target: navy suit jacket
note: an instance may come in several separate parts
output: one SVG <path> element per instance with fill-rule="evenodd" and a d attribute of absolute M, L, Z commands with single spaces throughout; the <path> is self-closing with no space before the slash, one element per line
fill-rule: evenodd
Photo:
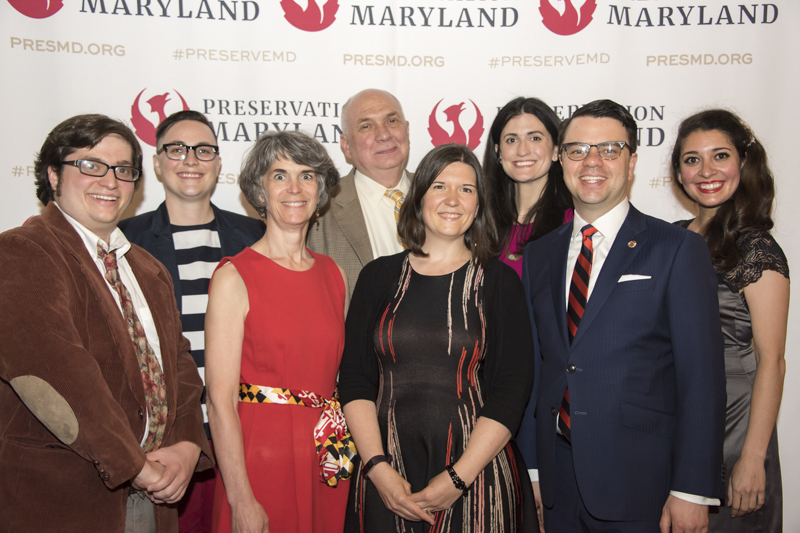
<path fill-rule="evenodd" d="M 156 210 L 138 215 L 122 221 L 118 225 L 130 242 L 139 245 L 150 253 L 166 267 L 173 281 L 175 296 L 179 312 L 182 312 L 182 300 L 181 287 L 171 228 L 166 204 L 162 203 Z M 265 226 L 263 222 L 254 218 L 218 209 L 212 202 L 211 206 L 216 220 L 222 253 L 222 257 L 232 257 L 262 237 L 265 232 Z"/>
<path fill-rule="evenodd" d="M 522 276 L 533 329 L 537 382 L 517 440 L 529 468 L 538 468 L 543 502 L 548 508 L 554 504 L 556 417 L 566 386 L 570 393 L 572 453 L 578 488 L 588 511 L 599 520 L 658 520 L 671 490 L 712 498 L 723 498 L 725 490 L 722 481 L 722 449 L 726 398 L 722 338 L 717 299 L 717 282 L 706 243 L 699 235 L 646 215 L 631 207 L 600 272 L 573 343 L 568 342 L 566 318 L 566 263 L 573 222 L 526 246 Z M 621 276 L 631 274 L 650 278 L 619 282 Z"/>

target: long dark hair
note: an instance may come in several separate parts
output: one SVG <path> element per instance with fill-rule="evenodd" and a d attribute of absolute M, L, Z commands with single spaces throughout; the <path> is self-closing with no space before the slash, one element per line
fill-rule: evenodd
<path fill-rule="evenodd" d="M 492 257 L 493 251 L 497 246 L 497 234 L 492 209 L 487 208 L 491 203 L 491 192 L 485 179 L 478 159 L 470 149 L 462 145 L 451 143 L 436 147 L 423 157 L 418 166 L 400 212 L 398 223 L 398 234 L 408 249 L 417 255 L 426 256 L 421 247 L 426 243 L 426 233 L 423 217 L 423 198 L 436 178 L 443 172 L 448 165 L 459 162 L 467 164 L 475 172 L 478 197 L 478 211 L 471 226 L 464 235 L 465 246 L 471 251 L 473 260 L 483 264 Z"/>
<path fill-rule="evenodd" d="M 755 231 L 769 231 L 774 226 L 771 214 L 775 192 L 773 175 L 769 167 L 766 151 L 752 131 L 736 114 L 724 109 L 710 109 L 691 116 L 681 122 L 671 159 L 671 172 L 673 181 L 685 195 L 685 189 L 678 179 L 680 173 L 681 155 L 685 141 L 695 131 L 718 131 L 724 134 L 737 151 L 741 165 L 739 186 L 730 198 L 719 206 L 714 216 L 703 231 L 703 235 L 709 247 L 715 269 L 719 273 L 728 272 L 736 266 L 740 259 L 737 242 L 744 233 Z"/>
<path fill-rule="evenodd" d="M 558 140 L 560 119 L 550 107 L 540 99 L 519 97 L 507 103 L 498 113 L 492 124 L 487 141 L 483 163 L 484 174 L 492 191 L 492 207 L 496 220 L 498 243 L 493 255 L 500 255 L 510 238 L 514 224 L 519 220 L 520 213 L 517 211 L 515 182 L 505 173 L 500 160 L 499 150 L 494 147 L 500 145 L 502 132 L 508 122 L 515 117 L 525 114 L 534 115 L 543 123 L 555 147 Z M 528 243 L 545 235 L 563 224 L 564 211 L 572 206 L 572 200 L 564 182 L 562 168 L 559 160 L 551 163 L 547 178 L 547 183 L 539 199 L 523 216 L 523 224 L 530 224 L 535 218 L 536 222 L 529 235 L 520 232 L 517 244 L 520 249 Z"/>

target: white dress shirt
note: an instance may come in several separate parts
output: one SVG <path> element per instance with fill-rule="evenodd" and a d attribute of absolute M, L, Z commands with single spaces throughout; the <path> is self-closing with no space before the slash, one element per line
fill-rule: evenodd
<path fill-rule="evenodd" d="M 136 278 L 125 256 L 132 246 L 119 228 L 115 228 L 110 236 L 108 244 L 61 209 L 56 201 L 56 205 L 81 238 L 88 252 L 93 259 L 122 315 L 124 321 L 124 316 L 116 289 L 105 278 L 105 267 L 102 260 L 98 257 L 97 250 L 98 241 L 106 252 L 116 251 L 118 269 L 121 280 L 129 292 L 138 317 L 144 329 L 148 341 L 159 363 L 163 368 L 161 356 L 159 339 L 154 321 L 148 305 Z M 147 415 L 144 426 L 145 431 L 139 444 L 143 444 L 148 432 L 149 409 L 143 409 Z"/>
<path fill-rule="evenodd" d="M 619 204 L 593 222 L 592 226 L 598 230 L 592 237 L 593 250 L 592 265 L 588 287 L 587 301 L 589 300 L 603 265 L 608 255 L 616 237 L 629 212 L 630 204 L 626 197 Z M 570 285 L 576 262 L 582 246 L 582 234 L 581 230 L 587 223 L 580 215 L 577 210 L 575 211 L 566 267 L 565 302 L 566 300 L 565 313 L 568 307 Z M 720 505 L 720 500 L 670 490 L 671 495 L 686 501 L 702 505 Z M 539 481 L 538 469 L 529 469 L 531 481 Z"/>
<path fill-rule="evenodd" d="M 386 196 L 387 188 L 356 170 L 354 174 L 354 180 L 358 198 L 363 212 L 374 258 L 398 253 L 404 250 L 397 234 L 397 225 L 395 217 L 395 202 Z M 405 171 L 402 177 L 395 189 L 399 189 L 405 197 L 410 187 L 410 181 Z"/>
<path fill-rule="evenodd" d="M 592 225 L 597 231 L 592 238 L 593 251 L 591 272 L 588 286 L 587 301 L 590 297 L 600 272 L 616 237 L 628 213 L 630 205 L 625 197 L 619 204 L 593 222 Z M 582 247 L 582 234 L 581 229 L 588 224 L 575 210 L 572 234 L 570 240 L 567 262 L 565 294 L 566 298 L 565 313 L 568 308 L 569 290 L 576 262 Z"/>

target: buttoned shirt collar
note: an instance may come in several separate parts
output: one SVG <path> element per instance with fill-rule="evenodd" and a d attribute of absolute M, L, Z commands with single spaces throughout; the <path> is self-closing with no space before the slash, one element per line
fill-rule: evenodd
<path fill-rule="evenodd" d="M 92 258 L 97 258 L 97 243 L 100 242 L 103 249 L 109 252 L 115 251 L 118 259 L 125 255 L 130 248 L 131 244 L 120 229 L 115 227 L 111 234 L 107 243 L 68 214 L 55 201 L 55 204 L 67 220 L 76 231 L 84 243 Z"/>
<path fill-rule="evenodd" d="M 619 204 L 593 222 L 592 225 L 598 230 L 592 238 L 593 250 L 592 268 L 589 281 L 587 295 L 590 298 L 605 261 L 617 235 L 628 214 L 630 203 L 625 197 Z M 587 223 L 576 210 L 575 212 L 566 268 L 566 283 L 564 289 L 567 303 L 569 298 L 569 288 L 576 261 L 582 247 L 582 235 L 581 230 Z"/>
<path fill-rule="evenodd" d="M 354 179 L 359 199 L 364 203 L 373 206 L 379 206 L 385 199 L 389 202 L 387 205 L 394 209 L 394 202 L 385 196 L 386 191 L 393 189 L 388 189 L 381 184 L 368 177 L 356 169 L 354 175 Z M 410 181 L 405 170 L 400 180 L 395 189 L 399 189 L 405 195 L 410 187 Z"/>
<path fill-rule="evenodd" d="M 630 206 L 630 202 L 626 197 L 616 206 L 593 222 L 592 224 L 598 231 L 602 235 L 604 240 L 612 244 L 627 216 Z M 574 220 L 572 236 L 573 241 L 577 239 L 579 243 L 582 239 L 581 230 L 588 222 L 584 221 L 576 209 L 574 216 Z"/>

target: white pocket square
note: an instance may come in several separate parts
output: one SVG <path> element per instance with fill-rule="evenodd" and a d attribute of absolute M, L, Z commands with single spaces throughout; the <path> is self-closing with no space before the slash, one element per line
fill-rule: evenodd
<path fill-rule="evenodd" d="M 624 275 L 619 278 L 618 283 L 621 283 L 629 281 L 644 280 L 651 279 L 652 276 L 646 275 L 627 274 L 629 275 Z"/>

